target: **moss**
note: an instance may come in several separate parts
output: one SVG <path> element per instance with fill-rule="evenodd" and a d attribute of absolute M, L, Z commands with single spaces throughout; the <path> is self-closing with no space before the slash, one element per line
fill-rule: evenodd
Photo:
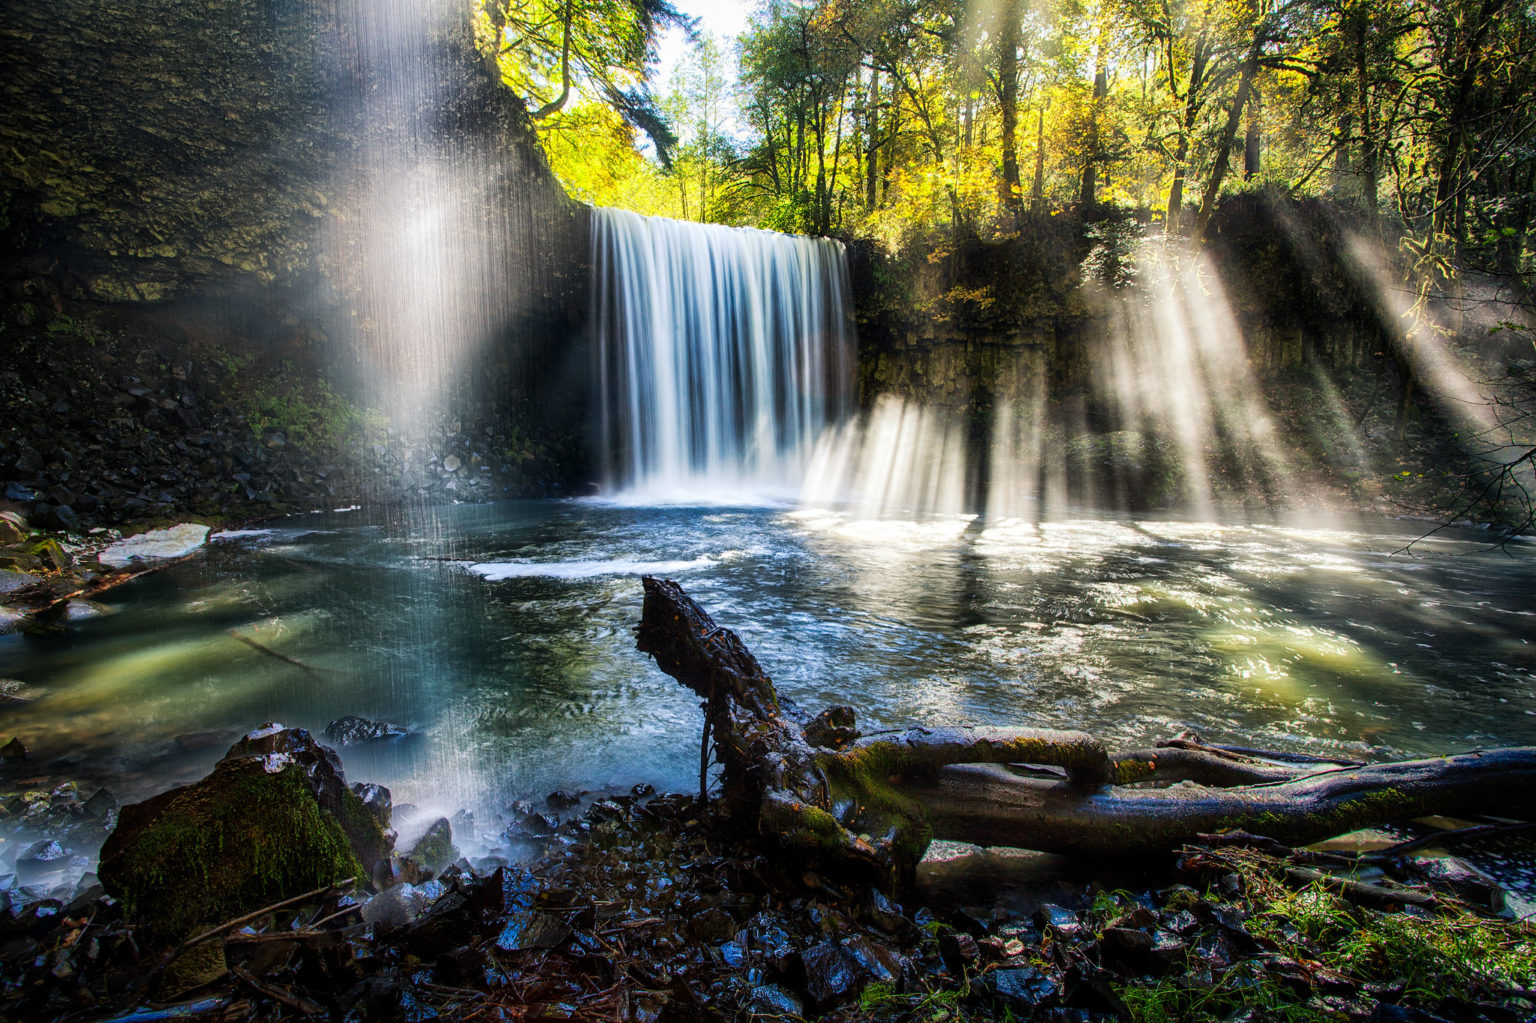
<path fill-rule="evenodd" d="M 343 832 L 353 848 L 363 858 L 380 858 L 388 854 L 390 841 L 384 837 L 383 826 L 359 796 L 350 789 L 342 788 L 340 792 L 339 805 L 334 811 Z"/>
<path fill-rule="evenodd" d="M 205 781 L 170 794 L 158 804 L 159 812 L 114 857 L 104 848 L 101 877 L 108 890 L 123 901 L 129 913 L 150 924 L 161 939 L 176 940 L 200 925 L 215 924 L 291 896 L 351 877 L 367 879 L 338 822 L 318 806 L 301 767 L 294 765 L 269 775 L 257 758 L 226 761 Z"/>
<path fill-rule="evenodd" d="M 1114 761 L 1111 767 L 1111 780 L 1113 784 L 1124 785 L 1153 780 L 1156 775 L 1156 762 L 1137 760 Z"/>
<path fill-rule="evenodd" d="M 1510 1009 L 1509 992 L 1526 987 L 1536 971 L 1536 930 L 1528 924 L 1484 919 L 1447 905 L 1433 916 L 1379 911 L 1350 903 L 1319 883 L 1296 891 L 1278 880 L 1288 862 L 1257 852 L 1228 850 L 1223 861 L 1241 876 L 1241 901 L 1225 907 L 1246 922 L 1243 926 L 1267 951 L 1264 956 L 1238 962 L 1206 983 L 1191 983 L 1192 975 L 1175 973 L 1153 982 L 1144 978 L 1115 987 L 1136 1020 L 1151 1023 L 1216 1023 L 1244 1010 L 1256 1010 L 1264 1019 L 1282 1021 L 1328 1019 L 1317 999 L 1319 988 L 1272 966 L 1277 962 L 1307 963 L 1360 984 L 1400 989 L 1405 1008 L 1430 1008 L 1445 997 L 1500 1002 Z M 1167 912 L 1194 909 L 1200 897 L 1189 891 L 1175 891 L 1164 907 Z M 1209 901 L 1222 902 L 1213 892 Z"/>
<path fill-rule="evenodd" d="M 289 360 L 254 371 L 251 358 L 218 350 L 211 358 L 223 371 L 222 389 L 233 397 L 233 402 L 254 436 L 258 438 L 281 432 L 290 443 L 311 449 L 339 449 L 364 443 L 376 438 L 387 427 L 387 417 L 377 409 L 361 407 L 333 389 L 326 380 L 303 372 Z"/>
<path fill-rule="evenodd" d="M 894 747 L 881 743 L 818 759 L 828 781 L 831 805 L 852 800 L 856 809 L 846 825 L 848 829 L 881 836 L 890 843 L 890 854 L 899 877 L 907 876 L 914 870 L 931 840 L 932 832 L 919 805 L 896 789 L 896 769 L 900 760 Z M 839 825 L 829 814 L 824 814 L 833 828 Z"/>
<path fill-rule="evenodd" d="M 447 819 L 440 818 L 428 830 L 410 851 L 409 858 L 434 873 L 440 872 L 457 858 L 457 851 L 453 845 L 450 825 Z"/>

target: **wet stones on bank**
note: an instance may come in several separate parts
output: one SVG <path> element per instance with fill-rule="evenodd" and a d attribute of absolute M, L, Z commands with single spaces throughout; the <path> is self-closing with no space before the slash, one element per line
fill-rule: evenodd
<path fill-rule="evenodd" d="M 1263 840 L 1233 835 L 1121 879 L 1125 887 L 1040 879 L 1025 891 L 986 883 L 967 894 L 937 875 L 898 899 L 768 856 L 690 797 L 649 792 L 557 794 L 514 807 L 497 855 L 467 862 L 454 845 L 473 820 L 433 820 L 402 856 L 390 828 L 413 814 L 376 785 L 346 784 L 336 757 L 301 730 L 266 726 L 238 741 L 207 780 L 125 808 L 65 791 L 20 801 L 18 812 L 67 816 L 82 828 L 117 829 L 102 858 L 102 887 L 11 907 L 0 919 L 0 1015 L 15 1019 L 106 1018 L 140 1006 L 174 1004 L 191 1016 L 232 1019 L 286 1018 L 682 1021 L 756 1018 L 907 1021 L 1026 1020 L 1516 1020 L 1530 1017 L 1536 937 L 1530 926 L 1487 918 L 1499 902 L 1473 875 L 1391 862 L 1367 875 L 1363 861 L 1339 853 L 1281 849 Z M 523 866 L 505 862 L 514 845 L 540 852 Z M 272 804 L 259 813 L 231 813 L 228 802 Z M 52 849 L 39 849 L 29 870 L 48 871 Z"/>

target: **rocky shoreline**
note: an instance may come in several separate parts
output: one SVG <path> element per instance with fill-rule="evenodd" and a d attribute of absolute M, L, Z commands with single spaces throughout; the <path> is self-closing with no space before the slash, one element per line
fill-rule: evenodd
<path fill-rule="evenodd" d="M 87 878 L 76 896 L 9 904 L 0 919 L 0 1013 L 15 1019 L 617 1020 L 638 1022 L 764 1018 L 849 1020 L 1162 1020 L 1519 1021 L 1536 1009 L 1536 927 L 1495 918 L 1503 906 L 1500 888 L 1457 859 L 1419 859 L 1414 849 L 1295 850 L 1249 835 L 1223 835 L 1133 871 L 1094 870 L 1121 887 L 1044 872 L 1022 887 L 972 872 L 971 894 L 932 873 L 911 891 L 890 894 L 776 857 L 696 798 L 648 792 L 550 797 L 547 810 L 517 806 L 506 839 L 540 844 L 545 852 L 526 864 L 472 864 L 457 855 L 448 821 L 439 821 L 407 853 L 393 852 L 389 794 L 373 785 L 345 785 L 338 757 L 300 730 L 266 726 L 242 738 L 205 781 L 123 808 L 67 791 L 19 805 L 109 833 L 99 885 Z M 283 808 L 321 810 L 305 834 L 347 834 L 332 863 L 308 846 L 262 847 L 284 835 Z M 249 780 L 285 791 L 274 813 L 247 814 Z M 154 834 L 182 813 L 197 826 L 169 844 Z M 208 844 L 226 826 L 265 838 Z M 278 885 L 263 879 L 279 858 L 293 871 Z"/>

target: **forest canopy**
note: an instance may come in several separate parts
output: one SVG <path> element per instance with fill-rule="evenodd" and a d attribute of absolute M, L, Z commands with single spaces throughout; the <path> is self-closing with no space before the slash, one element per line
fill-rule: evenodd
<path fill-rule="evenodd" d="M 1025 211 L 1128 209 L 1174 230 L 1199 236 L 1224 193 L 1258 188 L 1292 196 L 1327 194 L 1373 221 L 1387 217 L 1412 234 L 1425 258 L 1451 258 L 1512 277 L 1530 268 L 1529 232 L 1536 180 L 1536 7 L 1520 0 L 908 0 L 764 0 L 741 37 L 726 41 L 695 32 L 690 52 L 670 81 L 651 83 L 659 31 L 689 21 L 658 0 L 490 4 L 505 79 L 528 103 L 557 175 L 581 199 L 694 220 L 893 239 L 910 230 L 955 229 L 986 236 L 1013 231 Z"/>

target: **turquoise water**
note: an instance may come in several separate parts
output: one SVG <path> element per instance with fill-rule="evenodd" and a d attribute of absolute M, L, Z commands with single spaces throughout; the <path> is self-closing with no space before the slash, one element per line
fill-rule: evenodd
<path fill-rule="evenodd" d="M 1044 523 L 856 521 L 833 513 L 767 508 L 632 508 L 588 502 L 546 502 L 304 516 L 213 542 L 194 559 L 106 594 L 112 611 L 53 638 L 0 637 L 0 675 L 28 683 L 37 698 L 3 708 L 3 729 L 32 745 L 37 778 L 102 783 L 130 800 L 202 775 L 240 732 L 270 719 L 315 730 L 348 713 L 409 726 L 411 737 L 342 750 L 349 779 L 383 782 L 403 801 L 447 815 L 462 807 L 493 815 L 511 800 L 561 788 L 696 787 L 697 702 L 632 648 L 644 571 L 676 578 L 722 623 L 739 632 L 783 690 L 812 711 L 832 701 L 855 705 L 867 729 L 915 723 L 1006 723 L 1091 729 L 1113 745 L 1145 743 L 1192 728 L 1212 740 L 1368 758 L 1425 755 L 1485 745 L 1536 744 L 1536 546 L 1489 550 L 1480 533 L 1442 534 L 1401 551 L 1423 531 L 1419 524 L 1385 521 L 1319 528 L 1100 518 Z"/>

